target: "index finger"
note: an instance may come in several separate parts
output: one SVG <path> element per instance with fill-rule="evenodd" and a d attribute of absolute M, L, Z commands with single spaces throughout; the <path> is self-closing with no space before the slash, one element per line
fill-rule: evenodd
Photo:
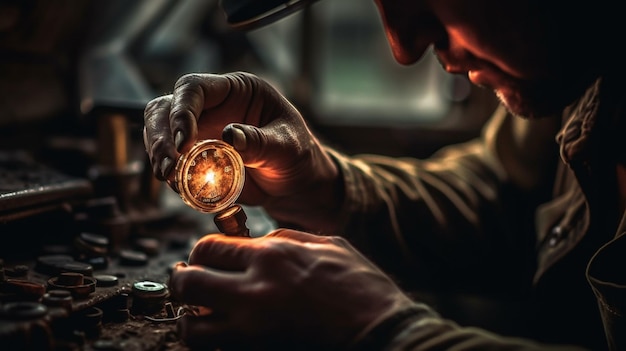
<path fill-rule="evenodd" d="M 171 95 L 166 95 L 151 100 L 146 106 L 144 112 L 144 144 L 152 166 L 154 175 L 160 180 L 166 180 L 171 169 L 173 162 L 178 157 L 171 134 L 169 118 L 171 103 Z"/>
<path fill-rule="evenodd" d="M 197 241 L 190 253 L 188 261 L 190 265 L 200 265 L 230 271 L 245 271 L 251 261 L 255 250 L 259 248 L 256 244 L 257 239 L 253 238 L 243 237 L 228 236 L 221 234 L 210 234 L 203 237 Z"/>
<path fill-rule="evenodd" d="M 184 266 L 186 265 L 176 265 L 170 275 L 169 282 L 169 287 L 172 294 L 175 298 L 184 303 L 194 305 L 199 305 L 208 307 L 215 311 L 220 309 L 220 306 L 229 306 L 239 300 L 239 287 L 242 283 L 243 273 L 225 272 L 209 268 L 196 265 Z"/>
<path fill-rule="evenodd" d="M 209 74 L 188 74 L 179 78 L 176 83 L 172 96 L 172 104 L 170 116 L 170 124 L 172 139 L 177 139 L 177 147 L 179 152 L 183 152 L 189 149 L 198 137 L 198 123 L 204 111 L 218 106 L 224 102 L 231 92 L 230 85 L 230 81 L 221 75 Z M 211 123 L 210 128 L 214 129 L 214 135 L 202 135 L 202 138 L 218 138 L 226 122 L 216 126 L 216 123 Z"/>

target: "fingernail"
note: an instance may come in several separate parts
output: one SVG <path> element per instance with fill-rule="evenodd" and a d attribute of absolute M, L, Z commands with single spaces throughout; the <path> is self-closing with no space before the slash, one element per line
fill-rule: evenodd
<path fill-rule="evenodd" d="M 175 139 L 175 145 L 178 151 L 179 150 L 180 152 L 180 148 L 183 142 L 184 136 L 182 132 L 180 130 L 176 132 Z"/>
<path fill-rule="evenodd" d="M 181 261 L 180 261 L 171 265 L 169 270 L 170 274 L 178 270 L 178 269 L 185 268 L 188 266 L 185 262 Z M 170 277 L 171 279 L 171 276 Z M 170 285 L 171 287 L 171 284 Z"/>
<path fill-rule="evenodd" d="M 168 178 L 166 178 L 166 181 L 169 186 L 175 191 L 178 193 L 180 193 L 177 183 Z"/>
<path fill-rule="evenodd" d="M 173 163 L 172 159 L 168 157 L 166 157 L 162 160 L 161 165 L 161 171 L 163 178 L 167 179 L 172 167 Z"/>
<path fill-rule="evenodd" d="M 245 133 L 240 128 L 234 127 L 232 129 L 232 144 L 236 150 L 241 151 L 245 151 L 247 146 L 247 141 Z"/>
<path fill-rule="evenodd" d="M 142 132 L 143 138 L 144 147 L 147 154 L 150 155 L 149 148 L 149 144 L 147 135 L 147 131 L 146 127 L 144 127 Z"/>
<path fill-rule="evenodd" d="M 174 268 L 184 268 L 188 266 L 187 263 L 183 262 L 184 261 L 181 261 L 177 262 L 174 266 Z"/>

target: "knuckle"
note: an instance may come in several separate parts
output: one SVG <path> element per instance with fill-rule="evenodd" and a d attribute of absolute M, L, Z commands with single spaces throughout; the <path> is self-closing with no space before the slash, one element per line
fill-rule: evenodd
<path fill-rule="evenodd" d="M 183 75 L 177 79 L 174 86 L 175 90 L 179 89 L 183 87 L 190 86 L 199 85 L 204 81 L 205 77 L 203 74 L 195 73 L 189 73 Z"/>
<path fill-rule="evenodd" d="M 189 255 L 189 263 L 192 264 L 194 263 L 196 258 L 205 256 L 210 255 L 215 245 L 215 243 L 219 235 L 208 234 L 199 239 L 194 246 Z"/>
<path fill-rule="evenodd" d="M 293 250 L 293 244 L 286 240 L 273 240 L 264 242 L 264 247 L 258 251 L 261 257 L 270 261 L 279 261 L 284 259 L 290 256 L 290 254 Z"/>
<path fill-rule="evenodd" d="M 259 78 L 254 74 L 249 72 L 241 71 L 237 71 L 230 74 L 228 74 L 234 77 L 238 77 L 242 79 L 244 79 L 255 80 Z"/>
<path fill-rule="evenodd" d="M 171 100 L 171 95 L 164 95 L 153 99 L 148 102 L 144 110 L 144 118 L 147 118 L 155 113 L 156 111 L 168 108 Z"/>
<path fill-rule="evenodd" d="M 171 98 L 171 95 L 161 95 L 151 100 L 148 104 L 148 106 L 160 106 L 164 104 L 164 103 L 168 103 Z"/>
<path fill-rule="evenodd" d="M 269 85 L 265 80 L 261 79 L 256 75 L 252 73 L 243 71 L 239 71 L 224 75 L 231 83 L 234 86 L 239 87 L 239 89 L 250 88 L 254 90 L 259 89 L 259 87 L 264 87 L 265 85 Z"/>
<path fill-rule="evenodd" d="M 279 237 L 288 236 L 291 232 L 291 230 L 290 229 L 282 228 L 278 228 L 274 230 L 265 235 L 266 238 L 275 237 Z"/>
<path fill-rule="evenodd" d="M 160 156 L 159 150 L 163 150 L 165 142 L 164 137 L 161 135 L 153 138 L 150 146 L 149 147 L 149 154 L 154 155 L 154 157 L 158 157 L 159 154 Z"/>
<path fill-rule="evenodd" d="M 349 246 L 349 244 L 348 240 L 343 237 L 337 236 L 328 236 L 324 237 L 327 242 L 336 246 L 345 247 Z"/>

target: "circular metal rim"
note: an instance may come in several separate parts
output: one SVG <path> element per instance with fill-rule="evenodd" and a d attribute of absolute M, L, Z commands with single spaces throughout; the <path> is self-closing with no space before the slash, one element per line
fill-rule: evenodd
<path fill-rule="evenodd" d="M 221 140 L 215 139 L 208 139 L 196 143 L 188 152 L 180 156 L 175 168 L 176 177 L 175 182 L 179 191 L 179 195 L 187 205 L 201 212 L 208 213 L 214 213 L 219 212 L 231 206 L 237 199 L 242 191 L 245 180 L 245 169 L 243 161 L 238 152 L 229 144 Z M 188 160 L 193 160 L 204 151 L 211 149 L 218 149 L 224 153 L 229 159 L 234 167 L 235 177 L 232 187 L 222 199 L 216 203 L 207 203 L 195 200 L 189 192 L 186 174 L 187 175 L 189 168 Z"/>

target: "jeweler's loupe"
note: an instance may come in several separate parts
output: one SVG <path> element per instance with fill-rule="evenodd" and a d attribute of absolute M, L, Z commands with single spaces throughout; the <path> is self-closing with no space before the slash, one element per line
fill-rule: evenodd
<path fill-rule="evenodd" d="M 186 153 L 181 155 L 177 162 L 175 170 L 175 182 L 182 200 L 191 207 L 199 211 L 207 213 L 214 213 L 219 212 L 233 205 L 238 198 L 243 188 L 245 177 L 245 168 L 240 155 L 232 146 L 220 140 L 214 139 L 209 139 L 198 142 Z"/>

